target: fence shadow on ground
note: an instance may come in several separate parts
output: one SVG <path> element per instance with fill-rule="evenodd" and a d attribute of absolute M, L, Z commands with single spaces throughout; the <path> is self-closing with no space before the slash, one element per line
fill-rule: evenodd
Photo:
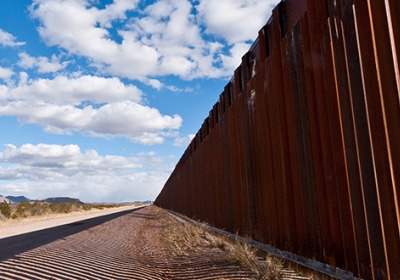
<path fill-rule="evenodd" d="M 14 257 L 19 254 L 63 238 L 94 227 L 111 220 L 136 211 L 144 207 L 137 208 L 98 217 L 83 220 L 60 226 L 19 235 L 0 239 L 0 262 Z"/>

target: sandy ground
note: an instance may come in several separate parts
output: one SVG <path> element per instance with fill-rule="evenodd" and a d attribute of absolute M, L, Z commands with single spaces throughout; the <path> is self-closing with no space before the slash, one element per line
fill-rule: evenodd
<path fill-rule="evenodd" d="M 127 206 L 123 206 L 114 208 L 102 209 L 93 209 L 88 211 L 76 212 L 72 212 L 67 214 L 51 215 L 46 216 L 15 220 L 9 220 L 0 222 L 0 239 L 41 230 L 77 222 L 83 220 L 93 218 L 137 208 L 142 206 L 132 205 Z"/>

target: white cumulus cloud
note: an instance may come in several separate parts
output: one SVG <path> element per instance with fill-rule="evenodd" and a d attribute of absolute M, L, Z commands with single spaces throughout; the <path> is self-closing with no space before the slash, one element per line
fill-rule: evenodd
<path fill-rule="evenodd" d="M 6 68 L 0 67 L 0 79 L 6 80 L 10 79 L 12 75 L 14 75 L 13 69 L 12 71 L 10 68 Z"/>
<path fill-rule="evenodd" d="M 235 0 L 223 0 L 219 1 L 201 0 L 197 5 L 187 0 L 158 0 L 140 11 L 137 5 L 138 1 L 116 1 L 102 9 L 95 7 L 91 1 L 79 0 L 35 0 L 31 10 L 32 15 L 40 21 L 39 33 L 48 45 L 60 47 L 70 53 L 88 58 L 99 69 L 113 75 L 149 82 L 148 77 L 175 75 L 185 79 L 191 79 L 201 77 L 218 77 L 232 75 L 232 70 L 240 64 L 240 57 L 234 55 L 230 61 L 223 59 L 222 55 L 229 56 L 229 49 L 237 47 L 236 44 L 256 39 L 258 31 L 269 17 L 271 5 L 278 1 Z M 137 12 L 133 17 L 129 12 L 133 10 Z M 227 54 L 224 45 L 228 50 Z"/>
<path fill-rule="evenodd" d="M 123 84 L 118 78 L 107 78 L 92 76 L 83 76 L 76 78 L 58 76 L 53 79 L 40 79 L 30 80 L 26 74 L 21 74 L 20 84 L 14 87 L 10 86 L 4 86 L 0 88 L 0 116 L 16 116 L 21 123 L 42 125 L 47 132 L 61 134 L 78 132 L 94 136 L 117 137 L 126 137 L 135 142 L 148 145 L 163 143 L 167 131 L 179 129 L 182 123 L 182 118 L 178 115 L 171 116 L 161 114 L 157 109 L 140 103 L 142 93 L 136 86 Z"/>
<path fill-rule="evenodd" d="M 35 0 L 32 10 L 32 14 L 41 21 L 42 25 L 39 29 L 40 34 L 47 44 L 54 46 L 59 46 L 67 50 L 72 53 L 90 58 L 93 62 L 104 68 L 113 67 L 122 72 L 126 72 L 127 76 L 139 78 L 153 71 L 158 58 L 157 51 L 151 48 L 134 41 L 124 41 L 120 44 L 112 40 L 106 27 L 114 17 L 120 18 L 130 6 L 128 5 L 121 5 L 127 1 L 120 1 L 119 8 L 114 9 L 110 8 L 115 6 L 108 6 L 110 11 L 98 9 L 90 6 L 88 1 L 80 0 L 62 1 Z"/>
<path fill-rule="evenodd" d="M 238 61 L 241 62 L 241 59 L 244 54 L 248 51 L 251 46 L 250 45 L 246 43 L 240 42 L 241 43 L 236 43 L 230 50 L 228 55 L 221 54 L 220 57 L 224 65 L 225 65 L 230 68 L 234 69 L 235 68 L 239 65 Z"/>
<path fill-rule="evenodd" d="M 36 168 L 49 170 L 67 176 L 71 176 L 77 172 L 81 172 L 90 174 L 97 173 L 102 173 L 110 169 L 127 169 L 142 167 L 137 158 L 129 158 L 118 156 L 101 156 L 94 150 L 82 152 L 79 146 L 75 145 L 67 145 L 63 146 L 59 145 L 41 144 L 35 145 L 29 144 L 25 144 L 19 147 L 8 143 L 4 152 L 0 153 L 0 162 L 4 162 L 18 165 L 19 170 L 23 170 L 20 167 L 28 168 L 32 170 Z M 25 174 L 28 177 L 35 176 L 33 172 Z"/>
<path fill-rule="evenodd" d="M 54 55 L 50 59 L 46 57 L 33 57 L 24 52 L 19 54 L 20 61 L 19 62 L 19 66 L 20 66 L 27 69 L 32 68 L 37 68 L 39 73 L 53 73 L 65 69 L 69 62 L 60 62 L 58 58 Z"/>
<path fill-rule="evenodd" d="M 135 85 L 126 85 L 117 78 L 109 78 L 87 75 L 76 77 L 70 77 L 59 75 L 52 79 L 43 79 L 45 78 L 31 79 L 23 78 L 23 81 L 18 86 L 9 89 L 9 99 L 14 100 L 39 101 L 61 105 L 77 105 L 84 101 L 90 101 L 97 104 L 102 103 L 126 100 L 131 100 L 137 102 L 141 101 L 142 92 Z"/>
<path fill-rule="evenodd" d="M 225 39 L 229 43 L 234 44 L 250 40 L 254 40 L 257 36 L 258 31 L 267 21 L 271 14 L 271 9 L 281 1 L 279 0 L 217 0 L 200 0 L 197 8 L 209 34 L 213 34 Z"/>
<path fill-rule="evenodd" d="M 119 20 L 127 18 L 126 17 L 126 13 L 127 11 L 135 9 L 137 5 L 139 2 L 139 0 L 114 0 L 114 2 L 108 5 L 106 5 L 105 9 L 101 10 L 96 10 L 97 14 L 97 17 L 102 25 L 103 26 L 107 27 L 111 27 L 111 22 L 115 20 Z"/>
<path fill-rule="evenodd" d="M 153 153 L 147 155 L 143 154 L 133 157 L 127 157 L 111 155 L 101 155 L 95 150 L 82 151 L 78 145 L 25 144 L 18 147 L 7 143 L 4 151 L 0 153 L 0 163 L 7 163 L 6 167 L 0 165 L 0 192 L 15 195 L 24 195 L 28 197 L 42 199 L 47 197 L 62 196 L 78 197 L 87 202 L 102 201 L 128 201 L 154 199 L 161 189 L 170 172 L 169 164 L 165 164 L 165 159 L 158 157 Z M 168 167 L 164 170 L 153 169 L 155 164 L 159 165 L 163 163 Z"/>

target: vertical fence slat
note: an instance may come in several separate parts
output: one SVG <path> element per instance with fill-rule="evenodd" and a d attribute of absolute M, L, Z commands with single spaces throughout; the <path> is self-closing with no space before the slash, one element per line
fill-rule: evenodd
<path fill-rule="evenodd" d="M 394 199 L 396 196 L 395 189 L 396 179 L 399 183 L 400 175 L 398 169 L 400 162 L 400 147 L 399 143 L 400 135 L 400 106 L 398 97 L 397 84 L 394 63 L 392 53 L 393 53 L 386 14 L 385 4 L 381 1 L 370 1 L 370 6 L 371 24 L 374 42 L 375 57 L 378 70 L 381 103 L 387 144 L 388 161 L 389 161 L 390 178 L 385 178 L 385 181 L 381 183 L 379 191 L 381 210 L 386 216 L 382 220 L 387 256 L 388 272 L 392 280 L 400 278 L 399 256 L 400 248 L 400 239 L 398 223 L 396 212 L 397 205 Z"/>

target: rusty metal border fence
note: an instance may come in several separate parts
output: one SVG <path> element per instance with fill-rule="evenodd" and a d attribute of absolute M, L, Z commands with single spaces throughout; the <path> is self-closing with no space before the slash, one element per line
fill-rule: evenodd
<path fill-rule="evenodd" d="M 226 86 L 156 200 L 155 204 L 226 230 L 243 235 L 272 246 L 349 271 L 365 279 L 400 279 L 400 214 L 399 210 L 400 190 L 400 92 L 399 64 L 400 50 L 400 4 L 398 0 L 286 0 L 275 7 L 270 20 L 260 31 L 257 39 L 250 50 L 244 56 L 232 79 Z"/>

